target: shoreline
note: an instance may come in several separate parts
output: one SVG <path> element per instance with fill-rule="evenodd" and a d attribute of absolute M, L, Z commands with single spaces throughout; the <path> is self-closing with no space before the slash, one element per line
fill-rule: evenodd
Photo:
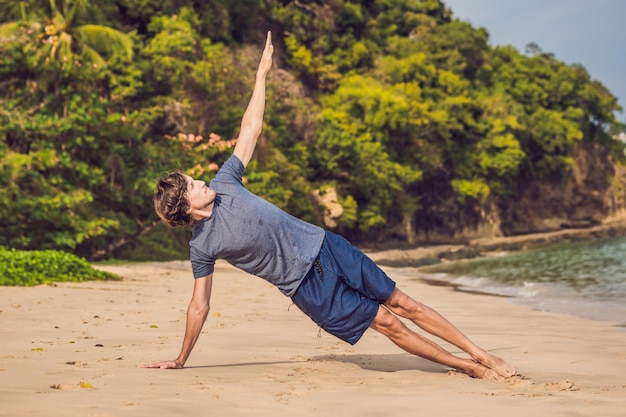
<path fill-rule="evenodd" d="M 626 307 L 619 303 L 596 300 L 586 300 L 567 297 L 557 298 L 526 298 L 518 296 L 487 291 L 465 287 L 461 284 L 441 279 L 423 276 L 417 276 L 415 279 L 427 285 L 446 288 L 456 292 L 472 295 L 486 296 L 502 298 L 507 300 L 512 304 L 526 307 L 534 311 L 550 313 L 563 314 L 573 317 L 592 320 L 607 323 L 613 326 L 621 328 L 626 332 Z"/>
<path fill-rule="evenodd" d="M 572 293 L 557 297 L 552 296 L 528 297 L 507 292 L 516 288 L 503 287 L 504 292 L 488 291 L 439 278 L 423 270 L 431 266 L 443 263 L 460 262 L 481 257 L 495 256 L 562 243 L 626 237 L 626 222 L 621 221 L 588 228 L 572 229 L 508 237 L 474 239 L 465 244 L 453 245 L 435 245 L 405 249 L 373 250 L 365 251 L 367 255 L 382 267 L 397 268 L 415 268 L 415 279 L 428 285 L 443 287 L 462 293 L 498 297 L 508 299 L 513 304 L 523 306 L 539 312 L 552 312 L 607 323 L 626 331 L 626 307 L 614 301 L 579 298 Z"/>
<path fill-rule="evenodd" d="M 618 221 L 587 228 L 565 229 L 556 231 L 513 236 L 489 238 L 482 238 L 472 239 L 462 244 L 430 244 L 421 246 L 393 249 L 380 249 L 364 248 L 364 252 L 375 262 L 381 266 L 400 267 L 414 267 L 418 268 L 448 261 L 455 261 L 485 256 L 495 253 L 518 251 L 558 243 L 621 237 L 626 236 L 626 221 Z"/>

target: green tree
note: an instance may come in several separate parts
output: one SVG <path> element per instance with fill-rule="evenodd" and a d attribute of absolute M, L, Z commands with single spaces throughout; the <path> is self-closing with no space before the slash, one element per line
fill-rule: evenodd
<path fill-rule="evenodd" d="M 0 97 L 2 107 L 0 114 L 0 181 L 3 185 L 0 198 L 4 233 L 0 244 L 17 248 L 56 248 L 75 251 L 120 226 L 119 218 L 108 216 L 107 209 L 98 204 L 108 175 L 110 155 L 116 152 L 116 143 L 129 140 L 116 128 L 124 116 L 108 109 L 109 101 L 107 81 L 112 74 L 103 66 L 98 65 L 92 60 L 104 58 L 92 52 L 94 28 L 87 25 L 74 25 L 85 2 L 50 2 L 46 5 L 40 2 L 28 2 L 28 6 L 48 6 L 42 10 L 23 7 L 29 20 L 50 13 L 51 23 L 60 24 L 53 35 L 40 31 L 42 23 L 25 20 L 16 25 L 5 24 L 0 41 L 4 53 L 0 59 L 0 71 L 6 84 Z M 110 57 L 128 60 L 127 48 L 112 48 Z M 50 36 L 58 36 L 56 47 L 50 40 Z M 104 33 L 113 33 L 105 28 Z M 133 133 L 123 132 L 132 137 Z"/>
<path fill-rule="evenodd" d="M 530 56 L 524 56 L 511 47 L 501 47 L 494 50 L 491 60 L 492 69 L 491 82 L 493 87 L 506 94 L 523 109 L 519 118 L 520 124 L 515 133 L 527 157 L 524 163 L 525 172 L 539 177 L 560 171 L 571 163 L 570 155 L 575 143 L 582 140 L 601 141 L 607 139 L 609 127 L 615 122 L 615 111 L 620 110 L 616 99 L 599 82 L 591 80 L 587 71 L 581 65 L 567 65 L 557 60 L 551 54 L 541 53 L 539 48 Z"/>
<path fill-rule="evenodd" d="M 130 59 L 133 53 L 131 38 L 126 34 L 110 27 L 94 24 L 85 23 L 81 21 L 85 14 L 88 4 L 87 0 L 33 0 L 14 2 L 19 4 L 5 6 L 12 15 L 16 15 L 15 10 L 19 6 L 21 22 L 29 22 L 30 29 L 36 40 L 41 43 L 41 52 L 44 58 L 61 60 L 71 65 L 78 61 L 93 63 L 97 65 L 104 65 L 106 61 L 105 57 L 118 53 L 123 53 Z M 4 22 L 0 27 L 0 34 L 9 35 L 17 30 L 21 24 L 19 20 L 12 22 Z"/>
<path fill-rule="evenodd" d="M 402 89 L 387 89 L 374 79 L 358 76 L 345 77 L 341 85 L 333 95 L 325 98 L 314 155 L 319 168 L 320 179 L 337 184 L 340 196 L 346 201 L 356 201 L 358 208 L 357 226 L 364 231 L 384 225 L 388 214 L 406 187 L 420 178 L 421 172 L 414 160 L 400 156 L 398 152 L 410 138 L 415 112 L 420 110 L 411 107 Z M 398 159 L 404 160 L 404 164 L 399 164 Z M 399 209 L 410 207 L 406 205 Z"/>

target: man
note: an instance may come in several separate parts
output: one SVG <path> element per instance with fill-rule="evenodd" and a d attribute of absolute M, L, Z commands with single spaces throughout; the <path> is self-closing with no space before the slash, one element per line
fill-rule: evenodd
<path fill-rule="evenodd" d="M 191 242 L 191 259 L 195 281 L 193 293 L 186 316 L 186 328 L 181 351 L 176 359 L 145 365 L 150 368 L 183 368 L 197 340 L 209 311 L 215 259 L 224 259 L 240 269 L 265 279 L 273 284 L 324 330 L 353 345 L 369 327 L 383 334 L 405 351 L 459 370 L 473 377 L 500 381 L 515 374 L 515 367 L 477 346 L 438 313 L 404 294 L 386 274 L 361 252 L 341 237 L 291 216 L 245 189 L 242 180 L 244 170 L 251 159 L 261 130 L 265 104 L 265 78 L 272 65 L 273 46 L 268 32 L 251 99 L 242 119 L 240 132 L 233 154 L 223 165 L 209 185 L 178 172 L 159 180 L 155 193 L 155 209 L 164 222 L 173 227 L 195 223 Z M 397 316 L 407 318 L 424 330 L 453 344 L 469 354 L 472 359 L 459 358 L 407 328 Z"/>

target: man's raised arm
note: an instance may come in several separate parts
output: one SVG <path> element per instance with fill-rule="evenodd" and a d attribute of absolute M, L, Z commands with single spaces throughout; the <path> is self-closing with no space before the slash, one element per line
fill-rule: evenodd
<path fill-rule="evenodd" d="M 255 84 L 251 98 L 243 117 L 241 124 L 240 133 L 233 153 L 239 158 L 245 167 L 251 160 L 257 140 L 262 130 L 264 109 L 265 109 L 265 78 L 272 65 L 273 46 L 271 40 L 271 32 L 268 32 L 264 50 L 262 56 L 257 72 Z"/>

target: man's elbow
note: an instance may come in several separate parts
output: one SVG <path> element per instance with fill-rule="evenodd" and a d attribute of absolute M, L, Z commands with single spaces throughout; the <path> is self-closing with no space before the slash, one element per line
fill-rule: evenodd
<path fill-rule="evenodd" d="M 240 133 L 240 137 L 246 137 L 257 138 L 261 134 L 263 126 L 263 122 L 251 121 L 244 121 L 241 126 Z"/>
<path fill-rule="evenodd" d="M 188 314 L 200 319 L 204 321 L 207 317 L 210 310 L 210 307 L 208 303 L 207 304 L 191 303 L 189 306 L 188 310 Z"/>

